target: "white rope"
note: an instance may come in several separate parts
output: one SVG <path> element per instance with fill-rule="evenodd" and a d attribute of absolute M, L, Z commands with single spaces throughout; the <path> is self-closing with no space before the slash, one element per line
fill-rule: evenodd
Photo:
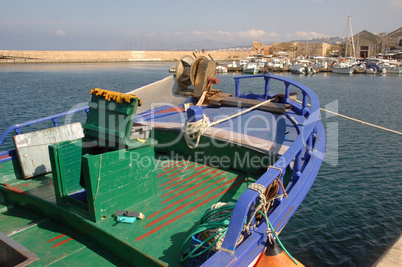
<path fill-rule="evenodd" d="M 402 135 L 402 132 L 397 131 L 373 124 L 360 120 L 350 117 L 344 115 L 328 110 L 321 108 L 320 109 L 324 111 L 341 117 L 354 121 L 367 125 L 373 127 L 387 131 L 401 135 Z"/>
<path fill-rule="evenodd" d="M 258 192 L 260 200 L 259 206 L 255 207 L 253 214 L 250 219 L 248 223 L 243 228 L 244 231 L 247 231 L 248 234 L 250 234 L 251 223 L 252 223 L 258 211 L 258 210 L 262 209 L 264 214 L 267 216 L 267 209 L 266 207 L 267 201 L 265 197 L 265 195 L 266 187 L 260 184 L 254 183 L 250 185 L 249 184 L 248 188 Z M 266 226 L 269 227 L 269 225 Z"/>
<path fill-rule="evenodd" d="M 258 206 L 254 209 L 254 212 L 249 221 L 248 224 L 243 227 L 243 230 L 248 232 L 246 233 L 250 233 L 251 224 L 255 217 L 258 211 L 261 210 L 267 220 L 267 228 L 266 233 L 271 243 L 272 234 L 274 234 L 275 230 L 270 228 L 270 226 L 268 222 L 268 211 L 270 207 L 270 206 L 276 198 L 280 198 L 280 195 L 277 195 L 271 198 L 272 199 L 267 199 L 266 192 L 271 187 L 266 188 L 266 187 L 262 185 L 257 183 L 253 183 L 248 186 L 248 189 L 251 189 L 257 192 L 258 192 L 260 201 Z M 280 175 L 273 181 L 271 185 L 277 180 L 281 184 L 285 197 L 287 196 L 285 189 L 280 179 L 281 178 L 283 174 L 283 170 L 281 168 L 275 167 L 271 165 L 271 166 L 268 167 L 268 171 L 271 168 L 276 169 L 281 171 Z"/>
<path fill-rule="evenodd" d="M 338 116 L 354 121 L 367 125 L 373 127 L 383 130 L 387 131 L 401 135 L 402 135 L 402 132 L 401 132 L 383 127 L 357 119 L 341 114 L 335 112 L 322 108 L 320 108 L 320 110 L 333 114 L 337 116 Z M 302 101 L 296 100 L 297 102 L 302 103 Z M 309 103 L 308 106 L 311 106 Z"/>
<path fill-rule="evenodd" d="M 187 120 L 184 126 L 183 130 L 185 139 L 187 144 L 189 148 L 194 149 L 198 146 L 201 137 L 205 131 L 207 129 L 210 127 L 210 123 L 208 117 L 204 114 L 203 113 L 203 118 L 200 120 L 191 123 Z"/>
<path fill-rule="evenodd" d="M 265 104 L 274 100 L 273 98 L 262 102 L 254 106 L 225 118 L 216 121 L 211 123 L 208 118 L 204 113 L 202 119 L 193 123 L 189 123 L 187 119 L 183 129 L 185 139 L 187 144 L 189 148 L 194 149 L 199 145 L 200 138 L 203 134 L 209 127 L 214 126 L 223 122 L 231 119 L 243 114 L 251 111 Z M 203 98 L 205 95 L 204 93 L 197 104 L 197 105 L 203 102 Z M 202 102 L 200 101 L 202 97 Z"/>

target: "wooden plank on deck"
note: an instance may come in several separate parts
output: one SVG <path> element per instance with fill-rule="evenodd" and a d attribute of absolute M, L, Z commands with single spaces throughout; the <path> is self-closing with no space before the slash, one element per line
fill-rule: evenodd
<path fill-rule="evenodd" d="M 249 99 L 233 97 L 228 97 L 221 100 L 220 101 L 221 104 L 227 106 L 233 106 L 241 108 L 249 108 L 261 103 L 263 101 L 253 99 Z M 268 102 L 263 105 L 259 106 L 257 109 L 265 111 L 279 114 L 283 114 L 288 110 L 290 109 L 290 105 L 286 104 L 270 102 Z"/>
<path fill-rule="evenodd" d="M 213 105 L 220 105 L 222 101 L 223 100 L 229 97 L 232 97 L 232 94 L 226 93 L 221 93 L 221 92 L 213 96 L 208 98 L 210 104 Z"/>
<path fill-rule="evenodd" d="M 38 175 L 50 172 L 51 168 L 48 152 L 48 145 L 64 141 L 73 140 L 84 137 L 83 130 L 80 122 L 75 123 L 28 133 L 13 136 L 18 156 L 21 166 L 23 172 L 24 178 L 29 178 Z"/>

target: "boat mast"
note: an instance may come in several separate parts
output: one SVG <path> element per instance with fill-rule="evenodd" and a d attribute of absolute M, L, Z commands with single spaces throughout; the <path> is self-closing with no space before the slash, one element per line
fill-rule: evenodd
<path fill-rule="evenodd" d="M 348 15 L 348 27 L 346 41 L 345 53 L 345 57 L 348 57 L 349 55 L 349 46 L 351 45 L 352 46 L 352 50 L 353 54 L 349 56 L 353 56 L 355 60 L 356 59 L 356 55 L 354 43 L 353 31 L 352 28 L 350 15 Z M 349 33 L 351 37 L 351 44 L 350 44 L 349 39 Z"/>
<path fill-rule="evenodd" d="M 309 50 L 308 52 L 309 44 L 309 30 L 307 27 L 307 39 L 306 54 L 306 59 L 308 59 L 309 55 Z"/>
<path fill-rule="evenodd" d="M 350 16 L 349 14 L 348 19 L 348 28 L 350 24 L 350 30 L 351 38 L 352 46 L 353 56 L 356 60 L 356 53 L 355 51 L 354 40 L 352 26 Z"/>
<path fill-rule="evenodd" d="M 349 18 L 350 18 L 348 14 L 348 18 L 347 33 L 345 47 L 345 58 L 349 57 L 348 56 L 349 48 L 348 50 L 349 46 L 349 25 L 350 27 Z"/>

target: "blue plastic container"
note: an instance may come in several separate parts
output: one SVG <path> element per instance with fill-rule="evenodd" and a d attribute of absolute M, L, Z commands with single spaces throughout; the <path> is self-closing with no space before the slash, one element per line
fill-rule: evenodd
<path fill-rule="evenodd" d="M 210 257 L 216 252 L 211 249 L 209 249 L 204 253 L 196 257 L 192 258 L 190 258 L 190 266 L 192 267 L 196 267 L 200 266 Z M 201 242 L 201 241 L 194 236 L 192 236 L 191 241 L 191 251 L 192 251 L 197 248 L 197 250 L 192 254 L 197 254 L 209 246 L 207 245 L 200 246 Z"/>

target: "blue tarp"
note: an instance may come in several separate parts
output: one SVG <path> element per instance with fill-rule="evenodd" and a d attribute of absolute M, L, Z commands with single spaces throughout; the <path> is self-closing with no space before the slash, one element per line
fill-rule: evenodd
<path fill-rule="evenodd" d="M 366 65 L 366 68 L 369 69 L 380 69 L 378 65 L 372 62 L 368 62 Z"/>

